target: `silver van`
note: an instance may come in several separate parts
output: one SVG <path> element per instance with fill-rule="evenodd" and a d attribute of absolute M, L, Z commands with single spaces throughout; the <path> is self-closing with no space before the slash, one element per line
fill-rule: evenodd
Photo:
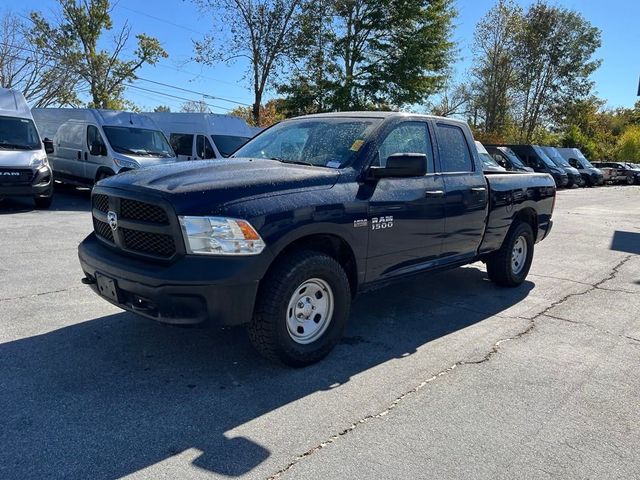
<path fill-rule="evenodd" d="M 90 186 L 101 179 L 128 170 L 174 162 L 178 159 L 166 138 L 151 119 L 141 114 L 111 110 L 93 109 L 44 108 L 32 110 L 33 117 L 42 134 L 53 139 L 54 152 L 49 157 L 55 179 L 65 183 Z"/>
<path fill-rule="evenodd" d="M 33 198 L 37 208 L 47 208 L 51 205 L 53 192 L 53 178 L 46 154 L 52 150 L 51 142 L 42 140 L 35 125 L 30 111 L 22 93 L 16 90 L 0 88 L 0 199 L 4 197 L 28 197 Z"/>

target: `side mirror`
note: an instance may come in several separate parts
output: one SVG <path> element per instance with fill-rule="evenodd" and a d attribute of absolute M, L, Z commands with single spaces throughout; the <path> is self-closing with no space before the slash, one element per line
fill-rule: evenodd
<path fill-rule="evenodd" d="M 105 145 L 99 142 L 93 142 L 90 146 L 89 153 L 94 156 L 104 156 L 107 154 L 106 147 Z"/>
<path fill-rule="evenodd" d="M 370 167 L 369 172 L 370 177 L 375 178 L 400 177 L 413 177 L 424 176 L 427 171 L 427 158 L 425 154 L 409 153 L 399 153 L 391 155 L 387 158 L 386 167 L 374 166 Z"/>
<path fill-rule="evenodd" d="M 44 147 L 45 152 L 46 154 L 50 154 L 54 153 L 54 148 L 52 139 L 46 138 L 42 140 Z"/>

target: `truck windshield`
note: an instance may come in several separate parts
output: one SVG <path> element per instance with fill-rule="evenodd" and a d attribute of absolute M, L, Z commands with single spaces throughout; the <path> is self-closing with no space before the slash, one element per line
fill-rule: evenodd
<path fill-rule="evenodd" d="M 497 167 L 502 168 L 488 153 L 484 152 L 479 152 L 479 155 L 481 160 L 485 166 L 490 167 Z"/>
<path fill-rule="evenodd" d="M 236 150 L 247 142 L 251 138 L 247 137 L 226 135 L 211 135 L 211 137 L 218 150 L 224 157 L 228 157 Z"/>
<path fill-rule="evenodd" d="M 501 147 L 501 150 L 504 154 L 510 161 L 512 164 L 520 168 L 527 168 L 524 164 L 514 152 L 510 148 L 506 147 Z"/>
<path fill-rule="evenodd" d="M 113 150 L 119 153 L 137 156 L 174 157 L 175 155 L 171 147 L 162 133 L 156 130 L 143 129 L 134 127 L 104 126 L 103 130 Z"/>
<path fill-rule="evenodd" d="M 553 162 L 556 165 L 562 167 L 570 167 L 571 165 L 553 148 L 544 148 L 543 150 L 547 155 Z"/>
<path fill-rule="evenodd" d="M 383 119 L 367 118 L 335 118 L 322 118 L 291 120 L 280 123 L 272 127 L 250 141 L 234 153 L 234 157 L 268 158 L 288 163 L 299 163 L 332 168 L 341 168 L 352 162 L 370 132 L 380 125 Z"/>
<path fill-rule="evenodd" d="M 0 116 L 0 150 L 37 150 L 41 148 L 40 140 L 33 121 L 29 119 L 4 116 Z"/>

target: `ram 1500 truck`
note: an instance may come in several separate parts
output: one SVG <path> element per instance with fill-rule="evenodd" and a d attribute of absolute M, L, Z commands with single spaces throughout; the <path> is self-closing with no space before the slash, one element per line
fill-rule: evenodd
<path fill-rule="evenodd" d="M 85 282 L 104 298 L 119 307 L 162 322 L 183 325 L 216 322 L 226 325 L 246 324 L 251 342 L 267 358 L 300 367 L 320 360 L 338 343 L 348 318 L 351 300 L 356 293 L 425 272 L 484 261 L 490 280 L 501 286 L 516 287 L 526 279 L 536 244 L 550 233 L 556 188 L 552 176 L 544 174 L 501 172 L 484 174 L 470 129 L 465 123 L 445 118 L 399 113 L 352 112 L 306 116 L 277 123 L 244 145 L 228 160 L 189 162 L 135 170 L 99 182 L 91 194 L 94 231 L 78 247 Z"/>

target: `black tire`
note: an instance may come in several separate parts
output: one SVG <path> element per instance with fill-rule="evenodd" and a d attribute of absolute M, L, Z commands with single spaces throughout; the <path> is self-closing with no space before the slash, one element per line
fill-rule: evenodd
<path fill-rule="evenodd" d="M 110 177 L 116 175 L 111 171 L 101 170 L 103 171 L 98 172 L 94 183 L 96 183 L 102 180 Z"/>
<path fill-rule="evenodd" d="M 518 222 L 512 226 L 505 239 L 501 248 L 497 251 L 489 255 L 486 260 L 487 273 L 491 281 L 497 285 L 505 287 L 516 287 L 523 283 L 527 276 L 532 262 L 534 250 L 534 237 L 532 228 L 528 223 Z M 519 264 L 517 268 L 512 264 L 512 255 L 517 242 L 521 237 L 526 244 L 526 253 L 524 261 Z"/>
<path fill-rule="evenodd" d="M 250 341 L 260 354 L 272 361 L 295 367 L 301 367 L 315 363 L 325 357 L 335 346 L 341 338 L 349 316 L 351 297 L 350 285 L 345 271 L 336 260 L 325 254 L 314 251 L 301 250 L 292 253 L 283 258 L 270 270 L 261 283 L 253 318 L 247 329 Z M 294 340 L 288 328 L 287 318 L 289 305 L 299 287 L 305 282 L 312 279 L 320 279 L 328 284 L 333 294 L 333 312 L 323 333 L 311 343 L 301 344 Z"/>
<path fill-rule="evenodd" d="M 634 185 L 635 181 L 634 177 L 630 175 L 629 174 L 626 178 L 626 184 L 629 185 Z"/>
<path fill-rule="evenodd" d="M 52 203 L 53 197 L 36 197 L 38 198 L 34 198 L 34 202 L 37 209 L 49 209 Z"/>

